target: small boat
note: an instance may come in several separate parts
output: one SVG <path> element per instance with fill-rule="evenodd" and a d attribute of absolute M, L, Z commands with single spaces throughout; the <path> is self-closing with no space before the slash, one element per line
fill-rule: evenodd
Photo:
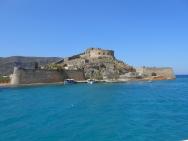
<path fill-rule="evenodd" d="M 147 82 L 151 83 L 154 81 L 150 80 Z"/>
<path fill-rule="evenodd" d="M 88 79 L 87 82 L 89 84 L 93 84 L 97 81 L 90 79 Z"/>
<path fill-rule="evenodd" d="M 64 84 L 76 84 L 76 81 L 73 79 L 66 79 L 64 82 Z"/>

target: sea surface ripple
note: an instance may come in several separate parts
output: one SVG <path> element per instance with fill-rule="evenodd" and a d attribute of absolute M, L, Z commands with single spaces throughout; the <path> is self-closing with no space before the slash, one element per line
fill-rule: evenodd
<path fill-rule="evenodd" d="M 176 80 L 170 81 L 157 81 L 152 83 L 144 82 L 119 83 L 115 84 L 97 84 L 91 85 L 87 84 L 67 85 L 53 85 L 29 87 L 9 88 L 0 88 L 0 141 L 179 141 L 188 139 L 188 76 L 178 76 Z"/>

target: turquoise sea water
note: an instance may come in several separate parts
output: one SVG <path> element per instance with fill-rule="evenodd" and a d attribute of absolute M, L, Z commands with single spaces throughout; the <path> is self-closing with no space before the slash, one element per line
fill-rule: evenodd
<path fill-rule="evenodd" d="M 87 84 L 69 85 L 55 85 L 31 87 L 9 88 L 0 88 L 0 141 L 178 141 L 188 139 L 188 76 L 178 76 L 177 80 L 171 81 L 159 81 L 151 83 L 145 82 L 120 83 L 116 84 L 97 84 L 91 85 Z"/>

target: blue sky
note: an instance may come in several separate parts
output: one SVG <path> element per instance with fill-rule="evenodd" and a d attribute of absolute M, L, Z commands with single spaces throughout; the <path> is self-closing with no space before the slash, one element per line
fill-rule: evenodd
<path fill-rule="evenodd" d="M 89 47 L 95 47 L 115 50 L 116 58 L 123 60 L 131 65 L 138 66 L 157 66 L 161 67 L 166 66 L 172 66 L 177 74 L 188 74 L 188 0 L 0 0 L 0 56 L 4 57 L 7 56 L 19 55 L 28 56 L 55 56 L 64 57 L 79 53 Z"/>

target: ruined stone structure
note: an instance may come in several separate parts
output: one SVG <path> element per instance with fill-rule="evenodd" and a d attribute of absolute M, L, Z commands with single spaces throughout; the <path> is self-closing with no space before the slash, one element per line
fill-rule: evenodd
<path fill-rule="evenodd" d="M 113 50 L 104 50 L 100 48 L 90 48 L 88 49 L 83 53 L 71 56 L 72 57 L 68 57 L 60 60 L 55 63 L 58 64 L 65 62 L 72 61 L 74 64 L 74 62 L 78 62 L 78 58 L 79 60 L 80 58 L 83 63 L 87 62 L 87 60 L 95 59 L 104 58 L 108 58 L 115 59 L 114 52 Z"/>
<path fill-rule="evenodd" d="M 142 75 L 147 76 L 145 77 L 149 76 L 148 77 L 154 76 L 152 77 L 159 76 L 160 76 L 166 79 L 175 79 L 175 76 L 172 68 L 166 67 L 162 68 L 150 67 L 140 67 L 142 68 L 137 68 L 136 71 L 137 72 Z"/>
<path fill-rule="evenodd" d="M 110 58 L 115 58 L 114 55 L 114 51 L 112 50 L 105 50 L 98 48 L 91 48 L 87 49 L 85 53 L 82 57 L 91 58 L 100 58 L 101 56 L 101 58 L 105 57 Z"/>
<path fill-rule="evenodd" d="M 63 82 L 67 78 L 74 79 L 78 81 L 81 80 L 92 79 L 99 80 L 103 80 L 107 82 L 114 81 L 140 80 L 159 80 L 174 79 L 175 77 L 174 73 L 172 68 L 158 68 L 144 67 L 135 69 L 135 68 L 127 64 L 122 61 L 116 59 L 114 55 L 114 51 L 110 50 L 105 50 L 98 48 L 89 48 L 83 53 L 62 59 L 57 62 L 48 64 L 41 69 L 38 68 L 38 65 L 35 64 L 35 69 L 31 69 L 15 68 L 11 80 L 11 84 L 15 85 L 20 84 L 45 83 Z"/>
<path fill-rule="evenodd" d="M 57 64 L 70 61 L 77 61 L 78 63 L 78 59 L 82 59 L 82 62 L 93 59 L 106 58 L 108 58 L 115 59 L 114 52 L 113 50 L 106 50 L 99 48 L 88 48 L 85 52 L 80 54 L 74 55 L 70 57 L 65 58 L 58 61 L 55 63 Z"/>
<path fill-rule="evenodd" d="M 66 70 L 78 70 L 83 69 L 86 77 L 88 79 L 101 79 L 99 80 L 115 79 L 119 77 L 119 75 L 126 74 L 124 73 L 135 71 L 135 69 L 122 61 L 117 60 L 114 55 L 114 51 L 110 50 L 105 50 L 98 48 L 89 48 L 83 53 L 66 58 L 59 61 L 54 64 L 55 65 L 59 67 L 61 67 Z"/>
<path fill-rule="evenodd" d="M 62 82 L 66 79 L 74 79 L 78 81 L 81 80 L 85 80 L 85 78 L 84 74 L 82 70 L 64 70 L 60 71 L 54 70 L 34 69 L 26 69 L 15 67 L 14 70 L 14 72 L 11 77 L 11 83 L 12 85 L 27 84 L 44 83 L 51 83 Z"/>

